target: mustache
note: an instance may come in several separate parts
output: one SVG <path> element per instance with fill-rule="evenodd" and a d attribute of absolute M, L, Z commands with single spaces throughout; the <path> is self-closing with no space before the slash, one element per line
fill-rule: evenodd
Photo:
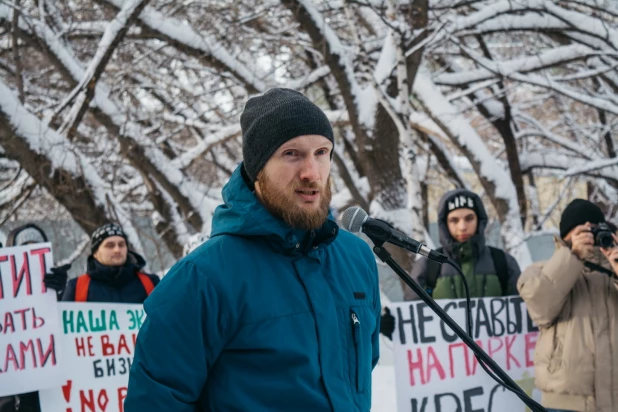
<path fill-rule="evenodd" d="M 297 184 L 292 185 L 296 188 L 294 189 L 320 189 L 324 187 L 316 182 L 301 182 Z"/>

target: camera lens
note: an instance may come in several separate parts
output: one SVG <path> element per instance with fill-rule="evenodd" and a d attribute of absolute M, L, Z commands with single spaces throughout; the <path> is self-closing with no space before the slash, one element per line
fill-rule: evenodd
<path fill-rule="evenodd" d="M 611 232 L 607 232 L 603 231 L 603 232 L 598 233 L 597 238 L 597 242 L 596 242 L 600 247 L 605 248 L 611 248 L 614 244 L 613 238 Z"/>

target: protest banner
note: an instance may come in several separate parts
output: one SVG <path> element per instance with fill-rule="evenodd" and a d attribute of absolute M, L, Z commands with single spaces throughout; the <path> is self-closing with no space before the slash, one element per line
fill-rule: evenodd
<path fill-rule="evenodd" d="M 59 303 L 61 314 L 61 333 L 58 344 L 61 350 L 65 367 L 64 377 L 55 388 L 40 392 L 41 412 L 122 412 L 127 390 L 129 373 L 133 358 L 137 334 L 146 316 L 141 304 L 84 303 L 68 302 Z"/>
<path fill-rule="evenodd" d="M 57 383 L 60 372 L 57 355 L 59 328 L 57 298 L 54 290 L 47 290 L 43 282 L 43 276 L 53 264 L 51 244 L 43 243 L 16 247 L 0 248 L 0 396 L 30 392 L 50 387 Z"/>
<path fill-rule="evenodd" d="M 393 336 L 398 412 L 524 412 L 527 408 L 516 396 L 495 382 L 480 366 L 473 353 L 455 334 L 423 301 L 390 304 L 390 310 L 395 319 L 395 330 Z M 520 297 L 471 299 L 472 336 L 478 345 L 529 395 L 538 399 L 538 393 L 534 389 L 533 357 L 538 330 L 529 317 L 524 303 Z M 437 300 L 438 304 L 465 330 L 465 300 Z"/>

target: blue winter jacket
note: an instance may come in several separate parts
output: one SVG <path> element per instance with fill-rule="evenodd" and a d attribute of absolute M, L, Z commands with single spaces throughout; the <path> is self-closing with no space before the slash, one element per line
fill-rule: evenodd
<path fill-rule="evenodd" d="M 380 304 L 377 269 L 371 250 L 360 238 L 339 229 L 331 217 L 319 230 L 313 232 L 293 230 L 270 214 L 259 202 L 237 169 L 223 191 L 224 204 L 215 210 L 211 239 L 175 265 L 145 302 L 147 318 L 139 333 L 125 404 L 125 412 L 160 411 L 369 411 L 371 403 L 371 372 L 379 357 L 378 343 Z"/>

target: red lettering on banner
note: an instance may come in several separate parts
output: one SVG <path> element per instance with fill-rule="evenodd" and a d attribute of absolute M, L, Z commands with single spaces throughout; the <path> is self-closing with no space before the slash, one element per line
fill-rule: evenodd
<path fill-rule="evenodd" d="M 15 310 L 14 312 L 15 314 L 19 314 L 21 315 L 22 323 L 22 329 L 20 330 L 26 331 L 27 329 L 26 316 L 26 312 L 30 311 L 30 308 L 25 308 L 27 309 Z"/>
<path fill-rule="evenodd" d="M 534 362 L 533 357 L 536 346 L 538 332 L 532 332 L 525 335 L 525 351 L 526 367 L 530 367 L 534 366 Z"/>
<path fill-rule="evenodd" d="M 46 254 L 51 252 L 51 249 L 46 247 L 46 248 L 35 249 L 30 251 L 30 254 L 39 257 L 40 272 L 43 278 L 47 271 L 45 260 L 45 256 Z M 47 290 L 46 286 L 45 285 L 43 281 L 42 284 L 42 291 L 44 294 Z"/>
<path fill-rule="evenodd" d="M 76 352 L 78 357 L 82 356 L 86 356 L 85 344 L 84 339 L 83 337 L 76 337 L 75 340 L 76 348 Z"/>
<path fill-rule="evenodd" d="M 20 360 L 19 362 L 21 366 L 20 369 L 23 370 L 25 369 L 26 361 L 26 354 L 30 349 L 31 355 L 32 360 L 33 368 L 37 368 L 37 363 L 35 353 L 34 343 L 31 339 L 28 343 L 20 342 Z"/>
<path fill-rule="evenodd" d="M 14 324 L 13 315 L 10 311 L 5 313 L 4 322 L 4 329 L 3 333 L 5 334 L 8 333 L 9 326 L 12 330 L 12 334 L 13 333 L 15 332 L 15 328 Z"/>
<path fill-rule="evenodd" d="M 13 347 L 10 343 L 7 345 L 4 369 L 3 369 L 5 372 L 9 370 L 9 363 L 12 362 L 13 364 L 13 368 L 15 371 L 20 370 L 19 368 L 18 360 Z"/>
<path fill-rule="evenodd" d="M 55 342 L 54 335 L 50 333 L 50 342 L 46 350 L 44 352 L 41 340 L 37 338 L 37 343 L 39 358 L 39 363 L 40 367 L 44 367 L 50 359 L 51 361 L 51 365 L 54 366 L 56 365 Z"/>
<path fill-rule="evenodd" d="M 126 341 L 126 337 L 123 335 L 121 335 L 119 339 L 118 348 L 117 354 L 120 355 L 122 354 L 123 347 L 124 349 L 129 356 L 131 353 Z"/>
<path fill-rule="evenodd" d="M 421 383 L 423 385 L 426 383 L 425 378 L 424 368 L 422 356 L 422 352 L 420 348 L 417 348 L 417 361 L 413 360 L 412 350 L 408 350 L 408 359 L 410 378 L 410 385 L 415 387 L 414 371 L 418 369 L 420 373 Z"/>
<path fill-rule="evenodd" d="M 469 359 L 467 350 L 466 349 L 466 345 L 462 342 L 450 344 L 448 349 L 449 351 L 450 376 L 450 378 L 455 378 L 455 362 L 453 354 L 453 350 L 456 348 L 462 348 L 465 358 L 466 376 L 469 376 L 471 372 L 470 367 Z"/>
<path fill-rule="evenodd" d="M 36 316 L 35 308 L 33 306 L 32 311 L 32 325 L 33 329 L 37 329 L 45 325 L 45 321 L 43 318 L 39 317 Z"/>
<path fill-rule="evenodd" d="M 15 256 L 10 256 L 12 274 L 13 282 L 13 297 L 16 298 L 21 288 L 22 283 L 23 283 L 25 279 L 26 287 L 26 295 L 28 296 L 32 295 L 32 284 L 31 273 L 29 265 L 28 253 L 24 251 L 23 256 L 23 263 L 21 268 L 18 273 L 16 269 Z"/>
<path fill-rule="evenodd" d="M 109 398 L 105 389 L 101 390 L 97 399 L 98 405 L 102 411 L 105 411 L 107 406 L 109 403 Z"/>
<path fill-rule="evenodd" d="M 97 405 L 101 411 L 105 412 L 107 407 L 109 403 L 109 398 L 106 389 L 101 389 L 95 399 L 95 394 L 94 390 L 90 389 L 86 394 L 84 390 L 80 390 L 80 402 L 81 412 L 86 412 L 86 408 L 92 412 L 97 412 Z"/>
<path fill-rule="evenodd" d="M 127 337 L 123 334 L 124 335 L 120 335 L 117 345 L 115 342 L 111 342 L 109 335 L 101 335 L 101 344 L 103 356 L 107 356 L 122 355 L 123 350 L 127 355 L 131 355 L 132 351 L 135 347 L 136 336 L 134 333 L 132 338 L 133 342 L 133 347 L 130 347 L 127 341 Z"/>
<path fill-rule="evenodd" d="M 2 277 L 0 273 L 0 300 L 4 299 L 4 291 Z M 0 258 L 0 264 L 1 262 L 5 262 L 8 260 L 8 256 L 6 255 L 1 255 Z"/>
<path fill-rule="evenodd" d="M 107 335 L 101 335 L 101 344 L 103 356 L 111 356 L 115 354 L 115 350 L 114 345 L 110 343 L 109 336 Z"/>
<path fill-rule="evenodd" d="M 119 412 L 123 412 L 124 410 L 124 401 L 126 397 L 127 393 L 127 388 L 125 387 L 120 387 L 122 388 L 118 388 L 118 410 Z"/>
<path fill-rule="evenodd" d="M 440 380 L 444 380 L 446 376 L 443 368 L 438 358 L 435 353 L 434 349 L 430 346 L 428 349 L 427 358 L 427 366 L 426 371 L 427 375 L 425 381 L 428 382 L 431 380 L 431 373 L 434 368 L 437 372 Z"/>
<path fill-rule="evenodd" d="M 88 390 L 88 393 L 87 398 L 83 390 L 80 390 L 80 400 L 81 412 L 85 412 L 87 410 L 84 408 L 88 407 L 89 411 L 96 412 L 95 406 L 94 391 L 92 390 Z"/>
<path fill-rule="evenodd" d="M 32 358 L 32 368 L 43 368 L 50 360 L 52 366 L 56 365 L 55 346 L 54 336 L 50 334 L 50 343 L 47 349 L 44 352 L 41 339 L 31 340 L 19 343 L 19 349 L 16 351 L 17 346 L 10 344 L 6 345 L 6 351 L 4 361 L 4 368 L 0 369 L 0 373 L 8 371 L 11 364 L 14 371 L 23 370 L 26 368 L 26 357 L 29 351 Z"/>
<path fill-rule="evenodd" d="M 493 359 L 495 354 L 501 350 L 504 346 L 504 344 L 501 338 L 495 338 L 493 337 L 489 339 L 488 344 L 488 353 L 489 357 Z M 494 349 L 494 345 L 492 345 L 493 341 L 498 343 L 498 347 Z"/>
<path fill-rule="evenodd" d="M 81 337 L 76 337 L 75 340 L 77 356 L 87 357 L 86 356 L 92 357 L 95 356 L 94 350 L 93 352 L 94 347 L 92 343 L 92 336 L 85 337 L 87 338 Z M 86 352 L 86 345 L 88 350 Z"/>
<path fill-rule="evenodd" d="M 475 375 L 477 370 L 478 365 L 478 361 L 469 348 L 466 348 L 467 356 L 471 356 L 472 358 L 472 370 L 471 375 Z M 476 344 L 482 349 L 484 349 L 483 346 L 482 341 L 478 340 L 475 340 Z"/>
<path fill-rule="evenodd" d="M 72 380 L 68 380 L 66 384 L 62 386 L 62 390 L 65 401 L 69 404 L 71 396 Z M 67 408 L 65 412 L 72 412 L 72 408 Z"/>
<path fill-rule="evenodd" d="M 520 363 L 517 359 L 512 353 L 512 347 L 518 336 L 519 335 L 515 335 L 513 336 L 505 336 L 506 348 L 506 354 L 507 370 L 511 370 L 511 360 L 513 361 L 517 368 L 521 368 L 521 364 Z"/>

